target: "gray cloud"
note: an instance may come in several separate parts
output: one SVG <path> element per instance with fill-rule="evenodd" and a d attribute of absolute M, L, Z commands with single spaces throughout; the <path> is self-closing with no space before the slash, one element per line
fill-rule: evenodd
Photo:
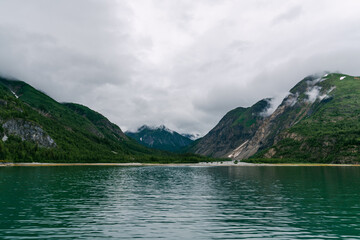
<path fill-rule="evenodd" d="M 273 23 L 276 24 L 281 23 L 283 21 L 293 21 L 297 18 L 300 17 L 303 10 L 301 6 L 295 6 L 291 8 L 286 10 L 287 11 L 283 13 L 274 18 Z"/>
<path fill-rule="evenodd" d="M 156 125 L 163 124 L 177 131 L 204 134 L 212 128 L 228 110 L 240 106 L 249 106 L 262 98 L 273 97 L 279 102 L 292 86 L 307 75 L 324 71 L 338 71 L 359 76 L 358 63 L 360 59 L 360 31 L 359 0 L 342 1 L 338 0 L 300 1 L 279 0 L 270 2 L 266 0 L 242 1 L 230 0 L 222 1 L 208 0 L 190 1 L 143 0 L 131 1 L 96 0 L 58 1 L 36 0 L 31 1 L 15 0 L 1 0 L 0 5 L 0 73 L 27 81 L 60 101 L 70 101 L 82 103 L 102 113 L 124 129 L 134 129 L 143 124 Z"/>

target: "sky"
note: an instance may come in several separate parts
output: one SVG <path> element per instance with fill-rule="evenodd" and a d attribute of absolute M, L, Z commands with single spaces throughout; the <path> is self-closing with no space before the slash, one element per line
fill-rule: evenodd
<path fill-rule="evenodd" d="M 45 92 L 56 100 L 62 102 L 76 102 L 87 106 L 101 113 L 124 130 L 134 130 L 142 125 L 164 125 L 181 133 L 205 134 L 214 127 L 227 111 L 240 106 L 247 107 L 264 98 L 273 97 L 275 107 L 294 85 L 306 76 L 325 71 L 346 73 L 352 75 L 360 75 L 360 0 L 354 0 L 180 0 L 53 0 L 0 0 L 0 75 L 20 79 Z"/>

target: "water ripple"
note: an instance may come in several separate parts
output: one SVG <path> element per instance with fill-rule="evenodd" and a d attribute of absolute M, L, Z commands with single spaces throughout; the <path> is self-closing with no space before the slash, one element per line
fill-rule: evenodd
<path fill-rule="evenodd" d="M 106 238 L 185 239 L 324 239 L 338 238 L 360 239 L 360 185 L 355 183 L 360 181 L 359 168 L 317 167 L 206 167 L 199 168 L 183 167 L 108 167 L 93 166 L 89 167 L 17 167 L 0 169 L 0 239 L 102 239 Z"/>

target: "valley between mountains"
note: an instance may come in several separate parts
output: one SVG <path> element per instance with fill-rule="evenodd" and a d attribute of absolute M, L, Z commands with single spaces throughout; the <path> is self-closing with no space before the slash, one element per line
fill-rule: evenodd
<path fill-rule="evenodd" d="M 142 126 L 135 132 L 124 132 L 107 118 L 85 106 L 73 103 L 60 103 L 38 90 L 23 82 L 4 78 L 0 78 L 0 160 L 7 162 L 129 162 L 188 163 L 211 161 L 222 159 L 260 163 L 296 162 L 307 163 L 335 163 L 356 164 L 360 162 L 360 78 L 337 73 L 328 73 L 320 76 L 316 75 L 306 77 L 292 88 L 279 106 L 272 106 L 272 99 L 268 98 L 259 101 L 250 107 L 239 107 L 229 111 L 209 133 L 202 137 L 180 134 L 163 126 L 157 127 Z"/>

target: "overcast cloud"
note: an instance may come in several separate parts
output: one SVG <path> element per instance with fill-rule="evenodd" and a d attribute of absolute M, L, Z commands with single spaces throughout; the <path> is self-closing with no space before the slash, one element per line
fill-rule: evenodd
<path fill-rule="evenodd" d="M 293 85 L 307 75 L 324 71 L 337 71 L 360 76 L 360 1 L 356 0 L 206 0 L 118 0 L 0 0 L 0 74 L 24 80 L 59 101 L 81 103 L 101 113 L 117 124 L 124 130 L 133 130 L 143 124 L 157 125 L 161 124 L 180 132 L 206 134 L 221 118 L 228 111 L 239 106 L 249 106 L 262 98 L 275 97 L 279 101 Z"/>

